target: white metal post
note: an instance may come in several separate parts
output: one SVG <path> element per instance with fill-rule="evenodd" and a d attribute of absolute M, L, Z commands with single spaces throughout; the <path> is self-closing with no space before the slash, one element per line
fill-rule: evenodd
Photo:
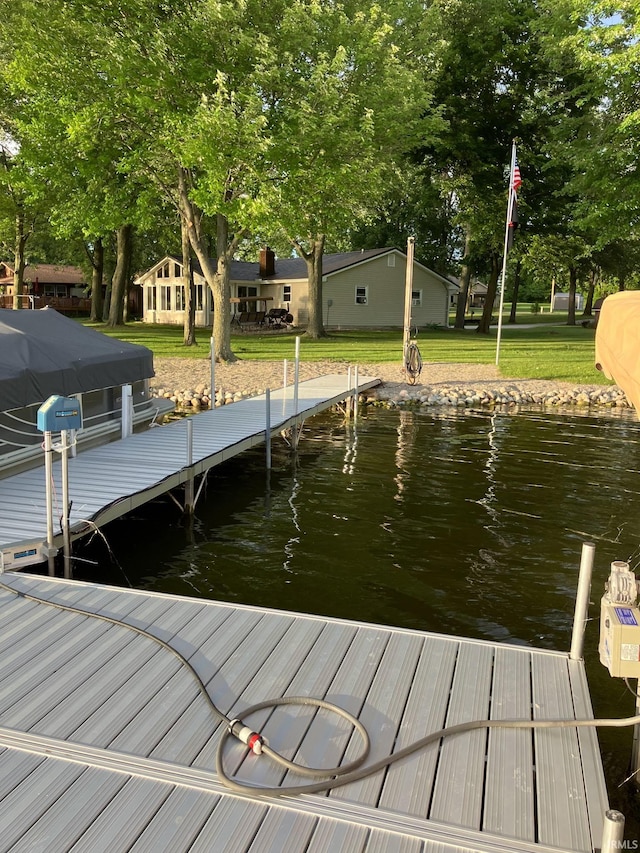
<path fill-rule="evenodd" d="M 187 433 L 187 445 L 186 462 L 188 469 L 188 477 L 185 486 L 185 513 L 189 514 L 193 513 L 195 504 L 194 495 L 194 476 L 192 467 L 193 463 L 193 423 L 190 417 L 185 418 Z"/>
<path fill-rule="evenodd" d="M 348 367 L 347 384 L 347 396 L 345 402 L 345 407 L 346 417 L 350 418 L 351 414 L 352 398 L 352 370 L 351 366 Z"/>
<path fill-rule="evenodd" d="M 588 610 L 595 551 L 594 543 L 585 542 L 582 546 L 582 550 L 577 593 L 574 614 L 570 659 L 575 660 L 581 660 L 583 656 L 584 635 L 588 616 Z"/>
<path fill-rule="evenodd" d="M 294 382 L 294 414 L 297 415 L 298 413 L 299 381 L 299 372 L 300 350 L 300 337 L 296 337 L 295 342 L 295 359 Z"/>
<path fill-rule="evenodd" d="M 63 512 L 62 521 L 64 566 L 64 577 L 67 579 L 71 578 L 71 565 L 70 561 L 71 553 L 71 547 L 69 525 L 69 509 L 70 505 L 69 492 L 68 459 L 68 430 L 61 430 L 61 439 L 62 493 Z"/>
<path fill-rule="evenodd" d="M 354 372 L 354 424 L 357 420 L 358 410 L 359 378 L 358 365 L 355 365 Z"/>
<path fill-rule="evenodd" d="M 45 473 L 46 484 L 45 485 L 46 507 L 47 548 L 48 572 L 50 576 L 55 576 L 53 534 L 53 510 L 52 487 L 53 466 L 52 465 L 52 436 L 50 431 L 44 431 Z"/>
<path fill-rule="evenodd" d="M 516 159 L 516 146 L 515 141 L 512 144 L 512 151 L 509 178 L 509 192 L 503 251 L 503 262 L 500 283 L 500 293 L 498 319 L 497 332 L 495 365 L 499 365 L 500 350 L 502 327 L 502 315 L 504 303 L 504 297 L 507 259 L 509 244 L 509 230 L 513 213 L 513 205 L 515 200 L 515 196 L 513 186 L 513 178 Z"/>
<path fill-rule="evenodd" d="M 267 470 L 271 469 L 271 436 L 270 413 L 270 390 L 268 387 L 265 392 L 266 410 L 265 444 L 266 446 L 266 464 Z"/>
<path fill-rule="evenodd" d="M 282 407 L 282 412 L 284 416 L 286 409 L 286 403 L 288 383 L 288 360 L 284 358 L 283 365 L 283 384 Z"/>
<path fill-rule="evenodd" d="M 610 853 L 623 849 L 625 818 L 621 812 L 614 810 L 607 810 L 605 813 L 601 848 L 601 853 Z"/>
<path fill-rule="evenodd" d="M 132 434 L 133 430 L 133 411 L 132 388 L 130 384 L 122 385 L 121 418 L 121 434 L 122 438 L 126 438 Z"/>

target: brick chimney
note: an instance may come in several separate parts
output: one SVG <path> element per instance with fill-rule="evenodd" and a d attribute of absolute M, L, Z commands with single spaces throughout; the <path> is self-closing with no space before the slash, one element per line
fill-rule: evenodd
<path fill-rule="evenodd" d="M 267 246 L 260 250 L 259 261 L 259 272 L 260 278 L 265 278 L 275 274 L 275 253 Z"/>

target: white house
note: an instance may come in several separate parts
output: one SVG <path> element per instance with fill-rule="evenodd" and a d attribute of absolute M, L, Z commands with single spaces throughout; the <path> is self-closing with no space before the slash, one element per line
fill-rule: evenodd
<path fill-rule="evenodd" d="M 396 248 L 384 248 L 323 255 L 323 322 L 326 328 L 403 328 L 406 268 L 406 254 Z M 231 267 L 232 299 L 262 298 L 266 307 L 285 308 L 293 317 L 294 325 L 305 326 L 309 318 L 307 268 L 303 258 L 277 258 L 269 248 L 261 250 L 258 263 L 233 261 Z M 143 289 L 143 321 L 153 323 L 184 323 L 184 294 L 181 259 L 168 255 L 137 278 L 135 283 Z M 457 290 L 456 284 L 414 261 L 412 289 L 412 324 L 421 327 L 432 324 L 447 325 L 450 293 Z M 194 279 L 196 291 L 196 325 L 211 326 L 212 297 L 198 264 L 194 264 Z M 239 305 L 238 310 L 248 307 Z"/>

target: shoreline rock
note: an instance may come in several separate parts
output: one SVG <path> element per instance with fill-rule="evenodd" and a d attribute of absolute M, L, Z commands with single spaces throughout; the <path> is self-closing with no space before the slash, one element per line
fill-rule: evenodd
<path fill-rule="evenodd" d="M 435 407 L 444 406 L 465 408 L 564 407 L 583 410 L 594 409 L 620 413 L 634 408 L 617 385 L 582 385 L 544 380 L 523 380 L 500 377 L 497 367 L 485 365 L 431 363 L 424 366 L 421 382 L 409 386 L 398 364 L 360 365 L 359 378 L 380 378 L 381 384 L 359 395 L 363 404 L 390 407 Z M 152 396 L 171 399 L 179 411 L 196 411 L 211 407 L 211 384 L 210 365 L 207 360 L 173 359 L 156 359 L 156 377 L 150 381 Z M 215 365 L 216 407 L 264 393 L 267 388 L 281 388 L 284 384 L 284 366 L 282 362 L 260 361 L 239 361 L 232 364 Z M 300 380 L 331 373 L 346 374 L 351 366 L 345 363 L 301 361 L 299 367 Z M 287 384 L 294 384 L 294 367 L 292 361 L 287 364 Z"/>

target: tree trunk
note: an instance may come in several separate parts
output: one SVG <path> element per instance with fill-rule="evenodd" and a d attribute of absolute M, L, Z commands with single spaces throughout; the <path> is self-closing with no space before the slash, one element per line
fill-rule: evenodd
<path fill-rule="evenodd" d="M 618 274 L 618 291 L 623 293 L 626 289 L 626 275 L 622 274 Z"/>
<path fill-rule="evenodd" d="M 499 259 L 498 255 L 494 253 L 491 257 L 491 271 L 487 287 L 487 293 L 485 299 L 482 316 L 477 329 L 478 333 L 489 334 L 491 321 L 497 289 L 499 274 Z"/>
<path fill-rule="evenodd" d="M 22 301 L 21 297 L 23 292 L 24 278 L 24 273 L 26 262 L 25 253 L 25 249 L 29 234 L 25 234 L 24 221 L 24 215 L 21 210 L 16 214 L 15 225 L 15 251 L 14 272 L 13 295 L 13 309 L 22 309 Z"/>
<path fill-rule="evenodd" d="M 518 259 L 515 270 L 513 293 L 510 312 L 509 323 L 513 324 L 517 323 L 516 315 L 517 311 L 518 294 L 519 290 L 522 261 Z"/>
<path fill-rule="evenodd" d="M 92 267 L 91 301 L 90 316 L 90 321 L 99 323 L 102 319 L 103 304 L 102 291 L 102 287 L 104 271 L 104 249 L 102 238 L 98 237 L 95 241 L 93 251 L 90 255 L 90 259 Z"/>
<path fill-rule="evenodd" d="M 117 243 L 116 266 L 112 280 L 111 295 L 107 325 L 112 328 L 124 324 L 125 302 L 127 295 L 127 287 L 132 255 L 132 248 L 133 226 L 129 224 L 120 227 L 117 232 Z"/>
<path fill-rule="evenodd" d="M 585 303 L 585 307 L 583 313 L 583 317 L 592 316 L 593 312 L 593 301 L 596 287 L 600 277 L 600 267 L 594 267 L 591 271 L 587 295 Z"/>
<path fill-rule="evenodd" d="M 202 213 L 191 199 L 189 195 L 190 176 L 187 169 L 178 168 L 178 196 L 180 211 L 185 222 L 191 246 L 199 262 L 206 281 L 212 292 L 214 313 L 213 320 L 214 354 L 216 362 L 233 362 L 237 360 L 231 348 L 230 268 L 233 255 L 243 234 L 239 234 L 230 239 L 227 220 L 222 214 L 217 215 L 217 267 L 211 262 L 205 240 L 200 227 Z"/>
<path fill-rule="evenodd" d="M 463 263 L 461 270 L 460 282 L 461 288 L 458 294 L 456 309 L 456 315 L 454 327 L 457 329 L 464 329 L 464 323 L 470 289 L 472 270 L 469 260 L 469 256 L 471 251 L 471 230 L 468 225 L 465 230 L 465 243 Z"/>
<path fill-rule="evenodd" d="M 320 339 L 327 336 L 323 325 L 322 312 L 322 261 L 326 235 L 320 234 L 313 238 L 309 237 L 309 251 L 305 250 L 299 241 L 290 238 L 293 245 L 306 262 L 308 279 L 308 320 L 306 332 L 306 336 L 313 339 Z"/>
<path fill-rule="evenodd" d="M 311 250 L 305 258 L 308 276 L 308 297 L 309 315 L 306 335 L 314 340 L 326 337 L 323 321 L 322 306 L 322 277 L 323 255 L 325 240 L 325 234 L 317 236 L 311 243 Z"/>
<path fill-rule="evenodd" d="M 577 269 L 573 266 L 569 268 L 569 288 L 568 311 L 567 325 L 572 326 L 576 326 L 576 301 L 577 279 Z"/>
<path fill-rule="evenodd" d="M 182 263 L 182 284 L 184 292 L 184 313 L 183 342 L 185 346 L 193 346 L 197 344 L 195 333 L 195 291 L 189 237 L 186 223 L 183 216 L 181 217 Z"/>

